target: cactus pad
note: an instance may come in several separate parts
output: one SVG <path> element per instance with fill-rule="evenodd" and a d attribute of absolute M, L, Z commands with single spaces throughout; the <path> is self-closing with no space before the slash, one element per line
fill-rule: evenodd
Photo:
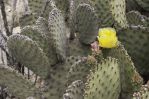
<path fill-rule="evenodd" d="M 58 9 L 55 8 L 50 12 L 49 17 L 49 28 L 50 34 L 49 32 L 48 36 L 51 41 L 51 43 L 52 43 L 57 55 L 58 60 L 61 61 L 65 60 L 66 56 L 67 44 L 67 35 L 66 31 L 67 33 L 66 26 L 64 20 L 64 19 L 61 13 Z"/>
<path fill-rule="evenodd" d="M 97 18 L 95 14 L 94 8 L 87 4 L 80 4 L 77 9 L 74 16 L 76 19 L 76 23 L 75 21 L 76 26 L 76 29 L 78 33 L 79 39 L 82 43 L 86 44 L 90 44 L 95 40 L 97 35 L 98 35 L 98 27 Z M 75 27 L 71 27 L 74 28 L 75 28 Z"/>
<path fill-rule="evenodd" d="M 24 27 L 21 31 L 21 34 L 27 36 L 33 40 L 37 42 L 40 47 L 41 48 L 42 48 L 46 55 L 49 59 L 50 64 L 55 64 L 57 62 L 56 55 L 54 52 L 54 50 L 53 50 L 51 42 L 49 42 L 47 36 L 45 35 L 49 33 L 48 26 L 47 24 L 49 23 L 43 18 L 41 17 L 40 16 L 36 22 L 36 25 L 32 26 L 28 26 Z"/>
<path fill-rule="evenodd" d="M 47 57 L 43 51 L 38 45 L 37 43 L 33 41 L 29 38 L 26 36 L 15 34 L 17 35 L 14 35 L 10 36 L 8 42 L 8 46 L 9 50 L 13 56 L 14 56 L 17 61 L 21 63 L 25 66 L 26 66 L 34 72 L 40 76 L 44 78 L 46 77 L 50 70 L 50 65 Z"/>
<path fill-rule="evenodd" d="M 86 87 L 85 90 L 85 94 L 84 99 L 118 99 L 120 91 L 120 70 L 117 60 L 113 58 L 109 58 L 104 60 L 96 67 L 95 67 L 89 75 L 87 79 L 88 79 L 88 80 L 85 87 Z"/>
<path fill-rule="evenodd" d="M 130 26 L 129 28 L 125 29 L 123 29 L 118 33 L 119 39 L 125 47 L 128 52 L 128 53 L 131 57 L 134 62 L 135 66 L 136 66 L 138 71 L 142 74 L 149 74 L 149 69 L 148 71 L 149 67 L 148 68 L 149 64 L 149 59 L 145 56 L 149 54 L 149 29 L 148 27 L 136 26 Z"/>
<path fill-rule="evenodd" d="M 100 28 L 101 27 L 110 27 L 114 24 L 115 24 L 120 27 L 124 28 L 127 27 L 127 22 L 125 12 L 126 9 L 125 0 L 103 0 L 105 1 L 101 0 L 90 0 L 91 3 L 95 8 L 99 21 Z"/>
<path fill-rule="evenodd" d="M 68 73 L 67 80 L 68 78 L 68 84 L 69 84 L 74 81 L 77 80 L 81 80 L 85 82 L 86 81 L 86 77 L 88 73 L 89 73 L 91 68 L 95 67 L 97 64 L 96 59 L 94 57 L 90 56 L 86 57 L 83 57 L 81 58 L 77 61 L 73 63 Z"/>
<path fill-rule="evenodd" d="M 120 44 L 117 48 L 115 48 L 107 50 L 108 49 L 103 50 L 103 55 L 108 56 L 106 57 L 110 56 L 115 58 L 118 59 L 120 67 L 121 77 L 121 84 L 122 92 L 128 95 L 128 94 L 132 94 L 131 95 L 136 91 L 140 90 L 141 84 L 142 86 L 143 81 L 141 77 L 134 66 L 134 65 L 130 57 L 127 52 L 124 48 L 124 46 Z"/>

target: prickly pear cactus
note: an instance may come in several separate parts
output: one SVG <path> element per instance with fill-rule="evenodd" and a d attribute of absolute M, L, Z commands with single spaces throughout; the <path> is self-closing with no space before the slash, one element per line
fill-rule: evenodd
<path fill-rule="evenodd" d="M 98 23 L 100 27 L 110 27 L 114 24 L 116 24 L 116 25 L 121 27 L 122 28 L 123 28 L 127 27 L 127 23 L 125 11 L 126 9 L 125 0 L 103 0 L 105 1 L 101 0 L 90 0 L 91 5 L 93 5 L 96 11 L 97 17 L 98 15 L 98 21 L 99 19 Z"/>
<path fill-rule="evenodd" d="M 146 59 L 146 55 L 148 55 L 149 51 L 149 42 L 148 44 L 149 40 L 149 31 L 148 27 L 136 26 L 130 26 L 130 27 L 126 29 L 121 29 L 123 30 L 119 31 L 118 36 L 119 34 L 119 39 L 125 47 L 128 52 L 128 53 L 131 57 L 134 62 L 135 66 L 136 66 L 138 71 L 142 74 L 147 74 L 149 73 L 148 68 L 149 61 L 147 57 Z"/>
<path fill-rule="evenodd" d="M 130 57 L 127 52 L 122 45 L 120 45 L 116 48 L 107 50 L 108 49 L 103 50 L 103 55 L 107 57 L 110 56 L 115 58 L 118 59 L 119 64 L 120 68 L 121 80 L 121 89 L 122 87 L 121 92 L 123 94 L 127 94 L 128 97 L 129 93 L 131 95 L 135 92 L 139 90 L 143 82 L 141 77 L 134 66 L 134 65 Z"/>
<path fill-rule="evenodd" d="M 144 99 L 148 99 L 148 88 L 142 91 L 141 87 L 143 83 L 143 80 L 139 73 L 147 75 L 149 74 L 148 61 L 147 55 L 149 54 L 149 31 L 148 26 L 149 18 L 145 16 L 148 6 L 147 0 L 132 0 L 125 2 L 125 0 L 42 0 L 28 0 L 29 6 L 31 11 L 20 18 L 21 33 L 19 34 L 11 35 L 8 39 L 7 44 L 9 53 L 11 57 L 24 66 L 27 67 L 42 79 L 44 83 L 41 89 L 35 88 L 32 86 L 25 80 L 13 72 L 8 72 L 8 69 L 0 68 L 0 86 L 7 86 L 12 93 L 13 94 L 21 99 L 29 99 L 28 97 L 35 97 L 35 99 L 83 99 L 137 99 L 135 98 Z M 118 44 L 115 48 L 108 48 L 100 47 L 100 41 L 96 41 L 96 37 L 98 36 L 98 29 L 103 27 L 115 27 L 118 32 L 118 38 L 120 42 Z M 126 3 L 133 3 L 133 7 L 142 11 L 141 14 L 139 12 L 133 11 L 126 13 Z M 133 97 L 134 92 L 138 92 L 141 94 Z M 127 9 L 129 12 L 131 9 Z M 18 83 L 18 86 L 14 85 Z"/>
<path fill-rule="evenodd" d="M 85 3 L 85 4 L 89 4 L 89 0 L 70 0 L 70 10 L 71 14 L 75 12 L 74 11 L 78 6 L 79 5 Z"/>
<path fill-rule="evenodd" d="M 44 18 L 40 17 L 39 17 L 37 20 L 35 25 L 30 26 L 26 26 L 21 30 L 21 34 L 27 36 L 38 43 L 38 45 L 42 48 L 46 55 L 49 59 L 49 61 L 51 65 L 56 63 L 57 61 L 56 54 L 53 48 L 52 49 L 52 44 L 50 44 L 47 36 L 46 36 L 49 32 L 47 23 L 48 25 L 48 23 Z"/>
<path fill-rule="evenodd" d="M 89 73 L 91 68 L 95 67 L 97 65 L 97 61 L 94 57 L 90 56 L 86 57 L 83 57 L 81 58 L 73 64 L 71 66 L 69 70 L 67 78 L 68 80 L 67 84 L 68 83 L 69 84 L 74 81 L 79 79 L 80 80 L 84 81 L 85 82 L 86 81 L 86 77 L 88 73 Z"/>
<path fill-rule="evenodd" d="M 50 33 L 49 34 L 48 36 L 51 42 L 53 42 L 53 45 L 52 45 L 56 51 L 57 57 L 59 61 L 63 61 L 66 57 L 67 43 L 67 34 L 68 36 L 67 32 L 66 27 L 64 20 L 64 18 L 60 10 L 59 10 L 55 8 L 55 9 L 52 10 L 49 15 L 49 22 L 48 20 L 49 25 L 48 23 Z"/>
<path fill-rule="evenodd" d="M 98 66 L 94 68 L 88 76 L 86 84 L 85 89 L 84 99 L 118 99 L 120 92 L 121 88 L 120 87 L 120 70 L 117 60 L 113 58 L 109 58 L 104 60 L 99 64 L 98 65 Z"/>
<path fill-rule="evenodd" d="M 29 37 L 17 34 L 15 35 L 13 35 L 9 37 L 8 42 L 8 46 L 9 50 L 11 53 L 16 59 L 16 60 L 29 68 L 34 72 L 39 75 L 43 77 L 44 78 L 45 78 L 50 70 L 50 64 L 48 60 L 48 57 L 46 55 L 36 42 L 30 39 Z"/>
<path fill-rule="evenodd" d="M 73 13 L 75 14 L 74 17 L 72 19 L 74 23 L 72 23 L 71 29 L 75 29 L 75 31 L 71 31 L 75 33 L 76 31 L 78 32 L 77 36 L 79 36 L 80 43 L 81 42 L 85 44 L 90 44 L 94 41 L 95 41 L 98 31 L 98 27 L 97 18 L 95 14 L 94 8 L 92 7 L 88 4 L 80 4 L 76 10 L 77 11 Z"/>
<path fill-rule="evenodd" d="M 122 87 L 121 92 L 121 97 L 122 99 L 126 99 L 126 97 L 131 97 L 134 92 L 139 90 L 143 82 L 141 77 L 136 70 L 132 61 L 127 52 L 121 44 L 119 47 L 115 49 L 111 49 L 111 51 L 107 50 L 108 51 L 104 50 L 105 51 L 107 52 L 104 52 L 104 55 L 114 57 L 118 59 L 120 64 L 118 64 L 122 67 L 120 68 L 121 70 L 121 89 Z"/>

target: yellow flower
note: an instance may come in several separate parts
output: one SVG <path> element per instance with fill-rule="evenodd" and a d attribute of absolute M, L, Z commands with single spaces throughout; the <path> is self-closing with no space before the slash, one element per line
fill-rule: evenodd
<path fill-rule="evenodd" d="M 99 33 L 97 37 L 99 42 L 99 46 L 105 48 L 113 48 L 117 46 L 118 46 L 118 39 L 116 35 L 116 30 L 112 28 L 101 28 L 103 29 L 99 29 Z"/>

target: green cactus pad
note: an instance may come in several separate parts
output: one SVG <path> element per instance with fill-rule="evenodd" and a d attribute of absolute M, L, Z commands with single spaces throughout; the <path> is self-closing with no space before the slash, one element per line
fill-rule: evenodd
<path fill-rule="evenodd" d="M 19 20 L 19 22 L 22 29 L 24 26 L 31 25 L 35 24 L 37 18 L 36 14 L 29 13 L 31 14 L 26 14 L 22 16 Z"/>
<path fill-rule="evenodd" d="M 32 13 L 36 13 L 39 17 L 42 13 L 42 12 L 46 5 L 47 1 L 48 0 L 28 0 L 29 7 Z"/>
<path fill-rule="evenodd" d="M 37 97 L 35 95 L 36 92 L 39 92 L 39 89 L 35 88 L 35 86 L 32 86 L 34 85 L 27 80 L 28 79 L 23 78 L 23 76 L 10 68 L 3 68 L 1 65 L 0 68 L 0 77 L 1 77 L 0 81 L 0 85 L 3 86 L 7 87 L 11 94 L 15 96 L 16 98 L 25 99 L 28 97 L 33 96 L 31 97 L 35 97 L 37 98 L 36 99 L 40 99 L 38 95 Z"/>
<path fill-rule="evenodd" d="M 134 66 L 134 65 L 130 57 L 127 52 L 124 48 L 124 46 L 120 44 L 117 48 L 109 49 L 104 49 L 103 51 L 103 55 L 107 57 L 110 56 L 115 58 L 118 59 L 120 67 L 121 73 L 121 81 L 122 95 L 123 93 L 126 94 L 131 94 L 131 95 L 136 91 L 140 90 L 141 84 L 142 86 L 143 81 L 141 77 Z"/>
<path fill-rule="evenodd" d="M 76 13 L 77 8 L 79 5 L 84 3 L 88 4 L 89 3 L 88 0 L 70 0 L 70 14 L 69 17 L 70 17 L 69 24 L 71 29 L 72 36 L 74 35 L 75 32 L 77 32 L 75 31 L 75 28 L 74 28 L 76 24 L 75 24 L 75 20 L 74 19 L 77 18 L 75 17 L 75 13 Z M 73 37 L 72 37 L 73 38 Z"/>
<path fill-rule="evenodd" d="M 77 80 L 81 80 L 85 82 L 86 81 L 86 77 L 90 71 L 90 69 L 96 66 L 97 64 L 97 62 L 95 58 L 91 56 L 87 56 L 89 57 L 82 57 L 77 61 L 73 63 L 69 71 L 67 76 L 68 82 L 67 83 L 69 84 L 74 81 Z"/>
<path fill-rule="evenodd" d="M 72 16 L 78 6 L 79 5 L 84 3 L 89 4 L 89 1 L 87 0 L 70 0 L 70 13 Z M 71 15 L 70 17 L 72 17 Z"/>
<path fill-rule="evenodd" d="M 48 43 L 44 34 L 41 33 L 38 27 L 34 26 L 28 26 L 24 27 L 21 31 L 21 35 L 23 35 L 27 36 L 33 40 L 34 41 L 36 41 L 39 46 L 44 50 L 46 50 L 43 52 L 47 52 L 48 50 Z"/>
<path fill-rule="evenodd" d="M 17 61 L 21 63 L 25 66 L 26 66 L 30 69 L 35 73 L 42 77 L 43 78 L 45 78 L 50 71 L 50 65 L 47 57 L 43 51 L 38 45 L 37 43 L 33 41 L 29 38 L 26 36 L 15 34 L 17 35 L 13 35 L 9 37 L 7 44 L 8 44 L 8 48 L 12 55 L 13 56 L 14 56 Z"/>
<path fill-rule="evenodd" d="M 102 27 L 110 27 L 114 24 L 115 24 L 120 27 L 123 28 L 127 27 L 127 22 L 125 13 L 126 7 L 125 0 L 103 0 L 105 1 L 101 0 L 90 0 L 91 3 L 95 8 L 99 21 L 99 26 Z"/>
<path fill-rule="evenodd" d="M 127 19 L 129 24 L 132 25 L 138 25 L 149 26 L 149 18 L 145 16 L 141 15 L 141 13 L 137 11 L 131 11 L 127 13 Z"/>
<path fill-rule="evenodd" d="M 147 0 L 135 0 L 138 4 L 139 5 L 144 9 L 144 10 L 149 11 L 149 1 Z"/>
<path fill-rule="evenodd" d="M 84 84 L 81 80 L 77 80 L 77 81 L 72 82 L 72 84 L 68 86 L 68 87 L 64 95 L 63 94 L 63 99 L 85 99 L 83 98 L 84 88 Z"/>
<path fill-rule="evenodd" d="M 134 62 L 135 66 L 136 66 L 138 71 L 142 74 L 149 74 L 149 60 L 147 56 L 145 56 L 149 54 L 149 29 L 148 27 L 136 26 L 130 26 L 130 27 L 126 29 L 121 29 L 123 30 L 119 31 L 118 35 L 119 39 L 125 47 L 128 52 L 128 53 L 131 57 Z"/>
<path fill-rule="evenodd" d="M 71 2 L 70 7 L 71 12 L 72 11 L 77 10 L 75 9 L 79 6 L 78 5 L 85 3 L 88 4 L 90 2 L 87 0 L 70 0 L 70 4 Z"/>
<path fill-rule="evenodd" d="M 112 1 L 111 3 L 111 7 L 112 15 L 115 21 L 116 26 L 121 27 L 119 28 L 124 28 L 128 27 L 128 25 L 126 15 L 126 3 L 125 2 L 127 1 L 123 0 L 119 1 L 121 0 L 111 0 Z M 109 1 L 111 1 L 109 0 L 107 0 Z"/>
<path fill-rule="evenodd" d="M 120 92 L 120 70 L 117 60 L 113 58 L 108 58 L 104 60 L 100 63 L 99 65 L 92 70 L 87 79 L 88 79 L 88 80 L 85 87 L 86 87 L 85 90 L 84 99 L 118 99 Z"/>
<path fill-rule="evenodd" d="M 67 33 L 66 26 L 64 20 L 64 19 L 61 13 L 58 9 L 55 8 L 50 12 L 49 17 L 49 29 L 50 33 L 48 34 L 47 34 L 49 38 L 51 43 L 53 44 L 53 48 L 55 49 L 57 56 L 58 60 L 61 61 L 65 60 L 66 56 L 67 44 L 67 35 L 66 31 Z"/>
<path fill-rule="evenodd" d="M 49 23 L 43 18 L 41 17 L 40 16 L 36 22 L 36 25 L 32 26 L 28 26 L 24 27 L 21 31 L 21 34 L 27 36 L 37 43 L 38 43 L 38 44 L 43 50 L 46 54 L 46 55 L 49 59 L 49 61 L 51 65 L 56 63 L 57 62 L 56 53 L 54 53 L 54 50 L 53 50 L 51 42 L 50 43 L 46 35 L 47 34 L 49 33 L 48 26 L 47 24 Z"/>
<path fill-rule="evenodd" d="M 76 18 L 76 23 L 75 21 L 76 26 L 76 29 L 78 33 L 79 38 L 80 42 L 86 44 L 90 44 L 94 41 L 95 41 L 96 38 L 98 34 L 98 27 L 97 18 L 95 14 L 94 8 L 92 7 L 88 4 L 80 4 L 77 9 L 75 13 L 76 15 L 73 17 Z M 75 27 L 71 27 L 74 28 L 75 28 Z"/>

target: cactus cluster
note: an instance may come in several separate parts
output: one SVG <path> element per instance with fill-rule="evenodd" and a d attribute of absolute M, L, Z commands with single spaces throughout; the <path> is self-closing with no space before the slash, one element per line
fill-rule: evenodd
<path fill-rule="evenodd" d="M 11 93 L 15 96 L 21 99 L 26 99 L 31 96 L 36 97 L 32 99 L 149 99 L 149 90 L 148 92 L 149 85 L 141 86 L 144 84 L 142 75 L 149 75 L 149 60 L 147 56 L 149 53 L 149 18 L 137 11 L 126 12 L 126 6 L 130 6 L 133 1 L 135 7 L 137 6 L 141 7 L 145 10 L 148 11 L 149 4 L 147 0 L 130 0 L 129 2 L 124 0 L 29 0 L 29 5 L 31 12 L 20 18 L 21 33 L 12 35 L 8 39 L 7 44 L 9 52 L 16 61 L 27 67 L 40 77 L 46 82 L 43 88 L 44 90 L 39 89 L 26 83 L 26 80 L 21 78 L 12 72 L 8 72 L 7 69 L 0 69 L 0 75 L 3 79 L 0 79 L 0 85 L 7 86 Z M 119 43 L 117 47 L 109 49 L 101 48 L 96 51 L 92 51 L 91 44 L 96 41 L 96 38 L 98 34 L 98 29 L 103 27 L 114 27 L 117 31 Z M 41 95 L 36 95 L 37 91 Z M 18 86 L 14 85 L 15 82 Z M 33 90 L 29 89 L 33 87 Z"/>

